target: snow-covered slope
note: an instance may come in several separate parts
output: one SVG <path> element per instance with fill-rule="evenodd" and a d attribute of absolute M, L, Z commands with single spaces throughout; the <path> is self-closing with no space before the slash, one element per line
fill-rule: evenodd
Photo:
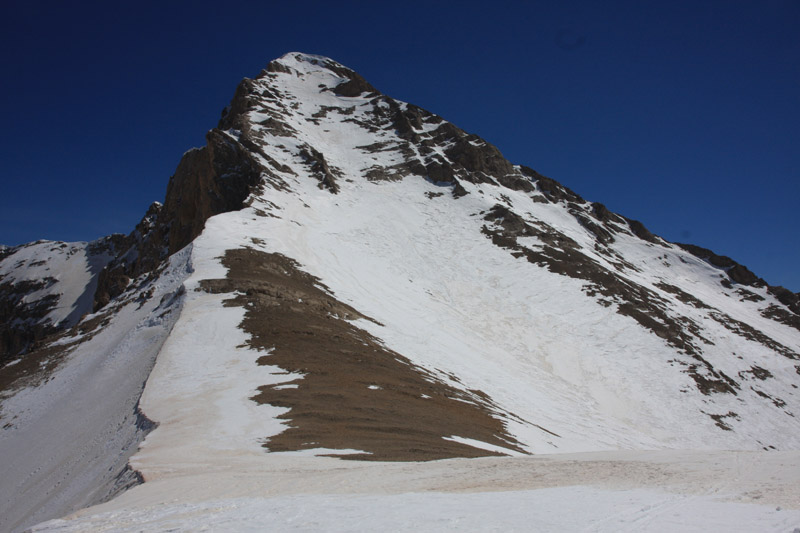
<path fill-rule="evenodd" d="M 509 446 L 536 453 L 629 448 L 653 448 L 796 449 L 800 443 L 800 423 L 796 417 L 800 338 L 795 315 L 754 275 L 750 285 L 735 282 L 724 271 L 683 249 L 651 235 L 641 225 L 610 213 L 534 172 L 508 164 L 493 147 L 426 112 L 379 94 L 351 71 L 327 59 L 291 53 L 275 63 L 257 79 L 243 82 L 224 122 L 229 141 L 247 147 L 263 168 L 263 188 L 250 198 L 250 207 L 210 218 L 195 253 L 199 261 L 228 267 L 194 275 L 198 281 L 237 278 L 225 292 L 243 289 L 242 282 L 261 281 L 278 291 L 289 281 L 264 279 L 254 266 L 235 274 L 230 264 L 274 262 L 274 253 L 293 260 L 335 299 L 353 309 L 353 327 L 430 375 L 425 378 L 470 395 L 461 400 L 471 402 L 503 422 Z M 317 391 L 312 376 L 330 370 L 280 353 L 294 349 L 294 340 L 284 333 L 259 330 L 258 321 L 273 318 L 255 308 L 268 302 L 254 298 L 228 298 L 228 304 L 245 308 L 244 343 L 274 353 L 258 360 L 306 376 L 291 383 L 297 393 L 277 395 L 261 390 L 266 403 L 291 409 L 286 418 L 303 428 L 303 417 L 293 417 Z M 397 403 L 378 381 L 362 401 Z M 380 454 L 379 437 L 368 450 L 363 436 L 353 437 L 354 448 Z M 170 385 L 149 387 L 153 406 L 172 405 L 155 398 Z M 300 301 L 314 293 L 293 285 Z M 236 257 L 232 250 L 251 249 L 250 258 Z M 343 428 L 337 428 L 336 447 L 344 446 Z M 456 433 L 438 438 L 472 438 Z M 309 443 L 281 444 L 305 449 Z M 370 380 L 393 379 L 371 373 Z"/>
<path fill-rule="evenodd" d="M 46 348 L 24 355 L 21 362 L 13 362 L 0 369 L 0 381 L 3 385 L 0 408 L 0 481 L 0 531 L 12 531 L 104 501 L 140 481 L 140 475 L 128 468 L 128 460 L 153 424 L 137 409 L 140 395 L 161 346 L 178 316 L 183 293 L 182 282 L 187 274 L 189 253 L 189 249 L 173 256 L 157 278 L 144 283 L 140 290 L 131 291 L 100 312 L 85 316 L 79 325 L 51 339 Z"/>
<path fill-rule="evenodd" d="M 0 353 L 0 362 L 5 363 L 15 359 L 17 355 L 30 350 L 32 344 L 49 334 L 75 325 L 84 314 L 92 310 L 98 274 L 115 255 L 119 236 L 112 236 L 88 243 L 69 243 L 49 241 L 39 241 L 11 248 L 6 247 L 0 251 Z"/>
<path fill-rule="evenodd" d="M 146 482 L 102 508 L 44 528 L 102 528 L 145 520 L 154 528 L 206 525 L 257 530 L 261 519 L 292 520 L 282 509 L 305 504 L 329 514 L 344 504 L 327 497 L 298 501 L 296 494 L 509 490 L 507 504 L 586 496 L 581 491 L 545 493 L 530 480 L 503 485 L 486 472 L 517 471 L 535 454 L 603 452 L 582 465 L 602 464 L 593 483 L 613 491 L 610 472 L 631 471 L 617 450 L 708 450 L 704 456 L 665 451 L 644 461 L 649 465 L 673 461 L 689 472 L 696 460 L 709 484 L 678 483 L 677 493 L 703 490 L 698 509 L 720 496 L 751 502 L 770 483 L 733 469 L 740 457 L 719 450 L 749 450 L 747 461 L 781 471 L 766 502 L 800 507 L 793 485 L 800 446 L 800 323 L 797 294 L 768 284 L 734 261 L 693 246 L 667 243 L 638 223 L 613 213 L 527 167 L 512 165 L 491 145 L 424 110 L 382 95 L 355 72 L 327 58 L 293 53 L 272 62 L 255 80 L 244 79 L 205 148 L 187 152 L 170 183 L 164 205 L 152 208 L 137 235 L 106 265 L 95 302 L 121 335 L 140 334 L 132 324 L 162 316 L 157 294 L 170 294 L 183 282 L 182 310 L 173 328 L 174 308 L 158 322 L 146 360 L 160 350 L 138 406 L 157 425 L 129 462 Z M 604 512 L 653 520 L 658 514 L 627 509 L 662 497 L 637 491 L 625 505 L 603 491 L 594 493 Z M 715 525 L 734 526 L 749 512 L 765 527 L 787 526 L 764 508 L 722 506 Z M 430 513 L 413 498 L 363 500 L 375 511 L 366 528 L 395 505 L 408 505 Z M 102 358 L 98 336 L 75 349 L 69 362 Z M 33 404 L 24 394 L 45 394 L 32 387 L 4 401 L 2 414 Z M 135 359 L 144 342 L 113 340 L 114 352 Z M 430 483 L 433 477 L 475 468 L 450 487 Z M 484 456 L 466 463 L 457 460 L 398 467 L 391 463 Z M 560 475 L 548 488 L 580 485 L 578 475 Z M 585 514 L 574 522 L 541 522 L 581 528 L 600 519 Z M 30 440 L 19 428 L 4 429 L 5 439 Z M 627 487 L 660 487 L 658 474 Z M 781 450 L 781 467 L 756 451 Z M 69 375 L 70 362 L 56 369 L 54 383 Z M 443 495 L 443 507 L 472 505 Z M 522 528 L 530 514 L 519 519 L 495 523 Z M 700 523 L 692 512 L 672 525 Z M 569 455 L 559 456 L 557 469 L 573 463 Z M 598 530 L 611 530 L 626 520 L 610 521 Z M 713 474 L 715 464 L 726 465 L 724 474 Z M 158 511 L 158 501 L 178 499 Z M 243 513 L 262 518 L 242 523 Z M 673 510 L 683 497 L 669 497 Z M 24 476 L 25 465 L 10 475 Z"/>

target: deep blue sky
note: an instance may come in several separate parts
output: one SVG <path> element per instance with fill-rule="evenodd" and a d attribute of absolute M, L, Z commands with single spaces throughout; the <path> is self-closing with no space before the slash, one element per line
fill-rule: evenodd
<path fill-rule="evenodd" d="M 734 258 L 768 281 L 800 292 L 800 234 L 797 217 L 800 183 L 800 0 L 465 2 L 256 2 L 47 2 L 6 0 L 0 25 L 2 124 L 0 142 L 0 243 L 12 245 L 37 239 L 88 240 L 114 232 L 129 233 L 153 200 L 162 200 L 168 179 L 186 149 L 201 145 L 242 77 L 256 75 L 270 60 L 292 50 L 327 55 L 358 71 L 382 92 L 428 109 L 497 145 L 509 160 L 532 167 L 617 212 L 638 220 L 668 240 L 693 242 Z"/>

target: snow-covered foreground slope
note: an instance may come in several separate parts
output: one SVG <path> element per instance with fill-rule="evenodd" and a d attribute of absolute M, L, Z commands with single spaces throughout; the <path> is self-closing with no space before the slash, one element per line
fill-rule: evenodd
<path fill-rule="evenodd" d="M 153 424 L 138 412 L 138 400 L 159 349 L 179 313 L 182 292 L 181 283 L 187 274 L 189 249 L 173 256 L 161 275 L 119 301 L 110 309 L 86 317 L 80 326 L 65 333 L 45 350 L 35 354 L 36 364 L 49 371 L 41 376 L 33 371 L 11 383 L 10 390 L 4 389 L 0 417 L 3 427 L 0 439 L 0 530 L 9 531 L 104 501 L 138 481 L 138 475 L 128 467 L 128 459 Z M 18 365 L 13 365 L 1 374 L 4 379 Z"/>
<path fill-rule="evenodd" d="M 115 337 L 100 347 L 101 334 L 76 348 L 69 362 L 105 365 L 102 353 L 156 361 L 138 404 L 145 416 L 156 424 L 129 463 L 146 482 L 105 504 L 41 526 L 41 530 L 360 530 L 373 529 L 710 530 L 787 530 L 800 525 L 800 332 L 797 295 L 767 284 L 740 265 L 705 250 L 670 243 L 526 167 L 512 166 L 494 147 L 423 110 L 381 95 L 356 73 L 326 58 L 290 53 L 269 65 L 256 80 L 245 80 L 205 147 L 186 153 L 173 178 L 164 205 L 152 209 L 130 252 L 106 270 L 109 281 L 145 272 L 127 292 L 110 299 L 108 335 L 140 335 L 133 340 Z M 114 400 L 138 398 L 138 388 L 125 393 L 117 380 L 92 369 L 91 375 Z M 184 293 L 165 316 L 145 281 L 168 280 L 155 294 Z M 171 257 L 172 266 L 155 277 L 147 267 L 191 240 L 193 246 Z M 20 411 L 38 402 L 18 392 L 2 408 Z M 19 428 L 12 453 L 33 440 Z M 51 382 L 71 382 L 67 363 Z M 21 480 L 33 467 L 27 463 L 8 475 Z M 55 423 L 42 414 L 43 436 Z M 49 397 L 46 384 L 29 394 Z M 137 362 L 137 377 L 150 367 Z"/>
<path fill-rule="evenodd" d="M 276 454 L 243 470 L 240 464 L 218 465 L 212 470 L 197 469 L 189 475 L 164 477 L 138 486 L 113 501 L 37 527 L 33 531 L 129 532 L 136 531 L 430 531 L 529 531 L 666 532 L 670 531 L 791 532 L 800 526 L 800 501 L 797 452 L 610 452 L 514 458 L 455 459 L 421 463 L 390 463 L 356 462 L 292 454 Z"/>

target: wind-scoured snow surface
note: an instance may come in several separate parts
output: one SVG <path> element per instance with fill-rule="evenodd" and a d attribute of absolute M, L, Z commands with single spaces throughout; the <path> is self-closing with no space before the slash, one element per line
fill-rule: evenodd
<path fill-rule="evenodd" d="M 524 168 L 511 166 L 479 138 L 466 135 L 434 115 L 381 95 L 338 63 L 316 56 L 289 53 L 244 87 L 231 107 L 226 138 L 247 148 L 262 168 L 262 183 L 244 209 L 211 217 L 192 246 L 183 311 L 160 349 L 139 406 L 157 425 L 129 462 L 146 481 L 111 502 L 39 526 L 36 531 L 231 530 L 397 530 L 788 531 L 800 526 L 799 336 L 788 311 L 764 286 L 731 284 L 726 272 Z M 263 310 L 279 305 L 301 314 L 305 304 L 330 309 L 330 324 L 345 324 L 327 339 L 353 338 L 375 353 L 393 354 L 433 389 L 402 389 L 417 402 L 440 392 L 499 422 L 504 434 L 482 440 L 467 423 L 437 437 L 434 424 L 409 422 L 410 431 L 388 431 L 370 400 L 398 390 L 394 375 L 371 373 L 369 382 L 355 381 L 362 406 L 344 408 L 349 391 L 311 388 L 318 360 L 280 366 L 292 341 L 322 334 L 299 323 L 289 331 L 254 325 Z M 361 457 L 382 453 L 387 438 L 401 441 L 417 430 L 421 438 L 465 446 L 480 454 L 513 456 L 419 462 L 361 462 L 320 456 Z M 241 249 L 249 249 L 269 272 L 241 290 L 223 290 Z M 304 410 L 310 397 L 321 398 L 330 409 L 322 418 Z M 278 391 L 281 401 L 254 401 Z"/>

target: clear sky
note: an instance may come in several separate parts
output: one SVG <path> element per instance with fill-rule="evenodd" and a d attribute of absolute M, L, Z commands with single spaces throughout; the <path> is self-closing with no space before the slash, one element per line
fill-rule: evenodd
<path fill-rule="evenodd" d="M 162 200 L 168 180 L 185 150 L 202 145 L 241 78 L 254 76 L 271 60 L 291 50 L 326 55 L 358 71 L 382 92 L 428 109 L 495 144 L 512 163 L 525 164 L 621 214 L 637 219 L 667 240 L 695 243 L 734 258 L 771 283 L 800 291 L 800 130 L 800 0 L 441 2 L 270 2 L 266 1 L 56 2 L 5 0 L 0 25 L 2 127 L 0 131 L 0 243 L 12 245 L 37 239 L 89 240 L 114 232 L 129 233 L 153 200 Z"/>

